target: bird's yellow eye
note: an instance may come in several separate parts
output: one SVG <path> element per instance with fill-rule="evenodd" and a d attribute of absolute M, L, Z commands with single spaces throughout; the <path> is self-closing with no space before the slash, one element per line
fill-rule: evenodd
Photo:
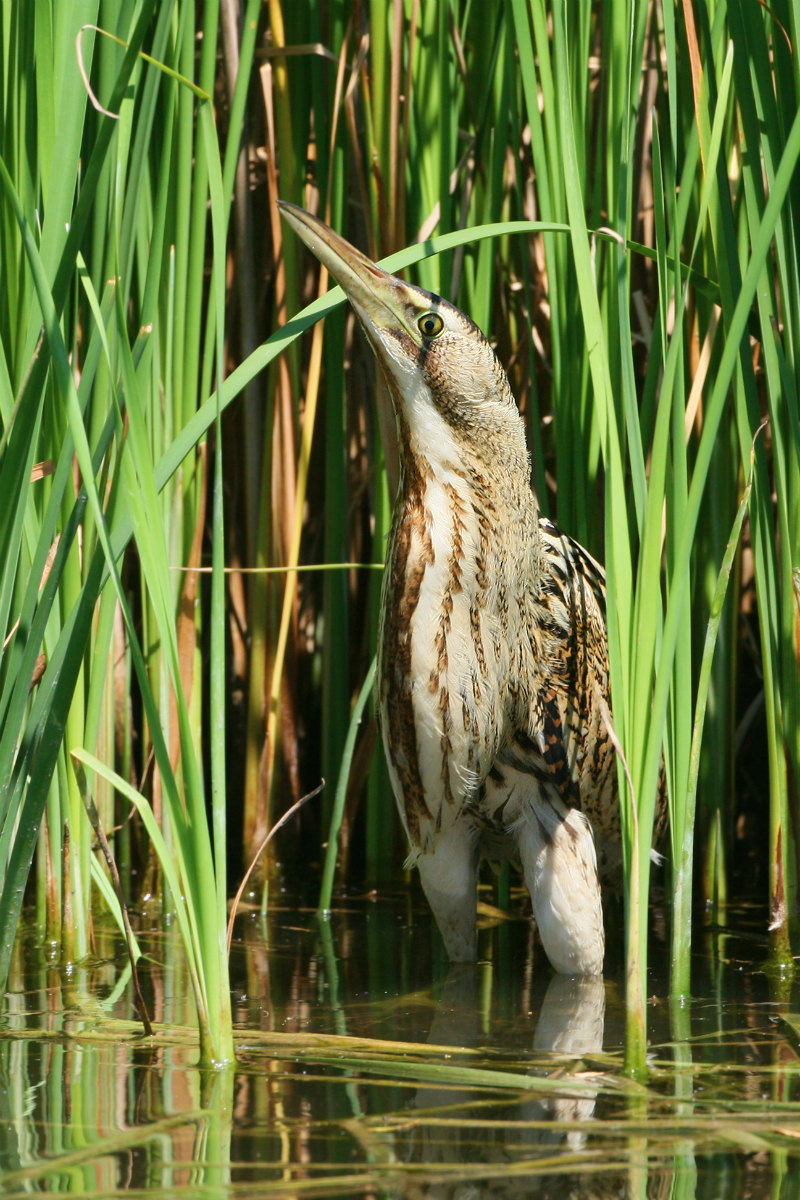
<path fill-rule="evenodd" d="M 417 322 L 420 332 L 427 338 L 435 338 L 444 330 L 444 323 L 440 315 L 434 312 L 428 312 L 419 317 Z"/>

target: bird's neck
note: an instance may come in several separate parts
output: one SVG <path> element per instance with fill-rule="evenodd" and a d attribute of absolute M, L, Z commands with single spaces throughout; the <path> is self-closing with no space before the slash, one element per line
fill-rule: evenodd
<path fill-rule="evenodd" d="M 520 579 L 528 579 L 531 590 L 538 591 L 542 560 L 537 501 L 526 470 L 527 458 L 515 463 L 512 456 L 498 457 L 504 468 L 499 471 L 465 453 L 459 462 L 444 462 L 406 453 L 401 453 L 400 482 L 394 509 L 387 567 L 387 586 L 394 604 L 411 611 L 421 603 L 448 608 L 452 595 L 463 595 L 476 605 L 516 603 Z"/>
<path fill-rule="evenodd" d="M 508 548 L 518 555 L 525 547 L 534 557 L 540 550 L 538 499 L 532 484 L 527 450 L 515 446 L 499 448 L 490 461 L 484 453 L 476 455 L 468 444 L 463 444 L 454 452 L 440 446 L 430 453 L 411 452 L 407 441 L 401 441 L 399 483 L 393 514 L 393 529 L 406 525 L 416 528 L 421 520 L 440 522 L 456 533 L 454 544 L 462 554 L 490 547 L 499 564 Z M 457 535 L 459 527 L 476 523 L 476 537 L 465 543 Z M 518 558 L 514 570 L 521 566 Z"/>

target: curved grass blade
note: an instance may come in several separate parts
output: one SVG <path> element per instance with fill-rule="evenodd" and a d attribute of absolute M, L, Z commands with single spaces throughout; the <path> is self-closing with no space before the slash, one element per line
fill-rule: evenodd
<path fill-rule="evenodd" d="M 328 834 L 328 842 L 323 872 L 318 911 L 320 916 L 328 916 L 331 908 L 333 886 L 338 850 L 338 840 L 344 813 L 344 808 L 353 754 L 358 731 L 366 704 L 373 690 L 377 666 L 377 659 L 373 658 L 352 713 L 343 752 Z"/>

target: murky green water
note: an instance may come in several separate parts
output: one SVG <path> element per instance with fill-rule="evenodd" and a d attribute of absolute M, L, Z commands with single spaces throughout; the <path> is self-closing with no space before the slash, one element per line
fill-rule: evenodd
<path fill-rule="evenodd" d="M 47 949 L 24 940 L 0 1014 L 0 1191 L 3 1195 L 292 1197 L 363 1196 L 477 1200 L 481 1197 L 794 1197 L 800 1194 L 800 1097 L 798 1039 L 800 1005 L 793 986 L 764 972 L 768 947 L 755 919 L 737 913 L 737 933 L 698 934 L 693 1001 L 671 1015 L 664 963 L 652 971 L 649 1019 L 653 1073 L 646 1087 L 626 1079 L 621 1069 L 624 1028 L 620 977 L 578 982 L 553 977 L 524 920 L 508 922 L 485 937 L 492 959 L 475 969 L 449 969 L 437 960 L 429 915 L 400 892 L 381 899 L 355 898 L 321 927 L 311 911 L 275 905 L 265 926 L 255 917 L 242 919 L 232 961 L 240 1062 L 234 1072 L 207 1074 L 197 1068 L 190 989 L 177 939 L 153 934 L 144 941 L 151 960 L 142 974 L 152 1018 L 170 1027 L 150 1043 L 132 1026 L 131 991 L 116 935 L 98 934 L 97 961 L 65 973 L 48 962 Z"/>

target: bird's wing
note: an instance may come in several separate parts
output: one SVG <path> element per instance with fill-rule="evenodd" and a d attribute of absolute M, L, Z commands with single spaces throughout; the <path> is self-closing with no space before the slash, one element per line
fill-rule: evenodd
<path fill-rule="evenodd" d="M 615 835 L 618 818 L 617 805 L 610 803 L 615 787 L 613 748 L 608 731 L 610 701 L 605 613 L 605 576 L 602 568 L 581 546 L 543 517 L 539 524 L 545 566 L 535 597 L 531 633 L 536 685 L 527 697 L 527 711 L 519 714 L 517 725 L 497 760 L 531 774 L 551 788 L 566 805 L 580 807 L 602 831 Z"/>
<path fill-rule="evenodd" d="M 602 643 L 605 647 L 606 582 L 604 568 L 576 541 L 567 535 L 548 519 L 539 517 L 539 529 L 544 557 L 550 569 L 551 587 L 547 590 L 551 595 L 560 592 L 566 600 L 567 595 L 572 597 L 572 604 L 580 594 L 582 609 L 585 605 L 585 618 L 594 622 L 598 617 L 601 623 Z"/>

